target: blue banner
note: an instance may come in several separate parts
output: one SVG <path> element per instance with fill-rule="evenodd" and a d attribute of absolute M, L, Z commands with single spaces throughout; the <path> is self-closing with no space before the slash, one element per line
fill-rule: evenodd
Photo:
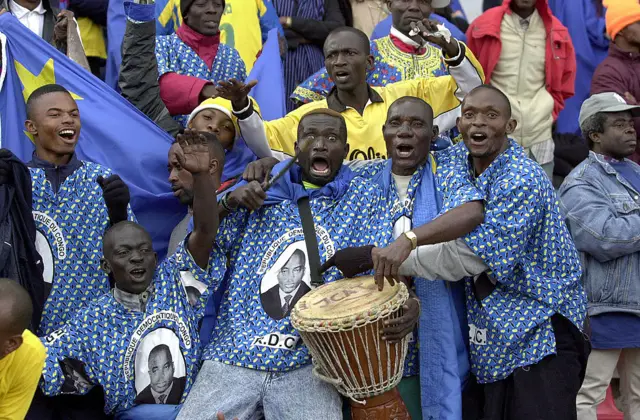
<path fill-rule="evenodd" d="M 71 92 L 78 105 L 81 117 L 82 128 L 76 151 L 79 158 L 98 163 L 110 168 L 128 184 L 132 197 L 131 204 L 138 220 L 150 233 L 154 241 L 154 245 L 161 257 L 165 254 L 171 230 L 185 216 L 185 208 L 172 196 L 167 177 L 167 156 L 172 138 L 108 86 L 59 52 L 23 25 L 11 13 L 0 14 L 0 39 L 2 46 L 2 72 L 0 76 L 0 146 L 11 150 L 25 162 L 30 161 L 34 147 L 31 140 L 24 132 L 24 122 L 26 118 L 25 101 L 36 88 L 56 82 Z"/>
<path fill-rule="evenodd" d="M 267 41 L 264 45 L 263 49 L 246 81 L 257 80 L 258 84 L 253 88 L 250 94 L 258 103 L 263 119 L 267 121 L 278 119 L 286 115 L 283 71 L 278 40 L 278 30 L 275 28 L 269 31 Z"/>

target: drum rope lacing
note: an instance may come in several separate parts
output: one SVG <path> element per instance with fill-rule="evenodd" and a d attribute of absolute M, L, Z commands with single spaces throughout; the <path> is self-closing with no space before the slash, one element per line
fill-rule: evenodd
<path fill-rule="evenodd" d="M 292 325 L 298 330 L 313 356 L 314 374 L 321 379 L 335 386 L 341 394 L 360 404 L 366 403 L 363 399 L 381 394 L 398 385 L 404 373 L 404 361 L 408 348 L 409 336 L 405 337 L 398 344 L 371 338 L 366 330 L 373 329 L 371 337 L 380 337 L 381 327 L 384 320 L 401 316 L 402 306 L 408 298 L 408 290 L 402 285 L 393 300 L 363 314 L 329 321 L 325 320 L 298 320 L 296 316 L 292 316 Z M 385 346 L 385 355 L 395 355 L 393 366 L 391 357 L 387 357 L 384 362 L 374 366 L 370 357 L 364 362 L 355 356 L 356 366 L 349 365 L 349 355 L 358 354 L 357 343 L 363 346 L 365 355 L 374 349 L 377 360 L 381 361 L 382 350 L 381 346 Z M 367 372 L 369 378 L 385 379 L 378 383 L 367 384 Z M 346 342 L 340 338 L 346 336 Z"/>

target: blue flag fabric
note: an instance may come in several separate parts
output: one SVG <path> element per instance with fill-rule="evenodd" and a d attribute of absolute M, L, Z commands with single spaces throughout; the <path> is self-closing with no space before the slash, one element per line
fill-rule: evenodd
<path fill-rule="evenodd" d="M 30 160 L 34 148 L 22 125 L 26 119 L 26 99 L 35 89 L 46 84 L 57 83 L 68 89 L 76 100 L 80 111 L 82 126 L 81 134 L 76 151 L 79 158 L 106 166 L 122 177 L 129 187 L 132 197 L 131 204 L 138 221 L 148 230 L 154 241 L 155 248 L 161 258 L 165 253 L 172 228 L 185 216 L 185 210 L 171 194 L 166 171 L 168 150 L 173 139 L 109 87 L 94 76 L 67 58 L 20 23 L 13 15 L 7 13 L 0 16 L 0 39 L 2 46 L 2 72 L 0 76 L 0 146 L 11 150 L 25 162 Z"/>
<path fill-rule="evenodd" d="M 126 18 L 124 8 L 124 0 L 109 0 L 108 4 L 107 17 L 107 61 L 105 73 L 105 82 L 113 89 L 118 90 L 118 80 L 122 56 L 121 52 L 123 40 L 126 28 Z"/>
<path fill-rule="evenodd" d="M 264 45 L 262 52 L 248 76 L 247 80 L 258 80 L 259 83 L 251 90 L 250 95 L 258 102 L 263 120 L 268 121 L 278 119 L 286 115 L 285 97 L 283 73 L 282 62 L 280 56 L 278 37 L 278 30 L 275 28 L 269 31 L 267 41 Z"/>

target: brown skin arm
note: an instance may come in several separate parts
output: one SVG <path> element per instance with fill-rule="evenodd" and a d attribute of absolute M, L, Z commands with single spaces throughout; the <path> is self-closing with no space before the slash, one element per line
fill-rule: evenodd
<path fill-rule="evenodd" d="M 464 204 L 446 212 L 430 222 L 412 230 L 417 237 L 419 246 L 441 243 L 455 240 L 468 234 L 484 221 L 484 205 L 482 201 L 472 201 Z M 412 246 L 411 242 L 406 236 L 402 235 L 385 248 L 373 248 L 372 253 L 374 268 L 374 278 L 380 290 L 382 290 L 385 278 L 394 285 L 394 279 L 398 279 L 398 271 L 401 265 L 410 255 Z"/>
<path fill-rule="evenodd" d="M 197 265 L 203 268 L 207 268 L 210 255 L 214 245 L 219 223 L 216 195 L 211 192 L 216 190 L 217 186 L 213 175 L 222 169 L 215 157 L 210 156 L 209 147 L 204 136 L 193 130 L 186 130 L 184 134 L 178 135 L 178 141 L 180 148 L 177 152 L 177 157 L 182 167 L 193 175 L 193 213 L 194 229 L 188 239 L 188 249 Z"/>

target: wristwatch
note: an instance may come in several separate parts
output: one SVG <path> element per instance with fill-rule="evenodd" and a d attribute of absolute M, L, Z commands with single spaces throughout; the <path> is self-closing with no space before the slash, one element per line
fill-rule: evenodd
<path fill-rule="evenodd" d="M 410 231 L 408 231 L 403 233 L 403 235 L 409 240 L 410 240 L 412 246 L 412 250 L 414 250 L 417 248 L 418 242 L 417 237 L 414 232 Z"/>

